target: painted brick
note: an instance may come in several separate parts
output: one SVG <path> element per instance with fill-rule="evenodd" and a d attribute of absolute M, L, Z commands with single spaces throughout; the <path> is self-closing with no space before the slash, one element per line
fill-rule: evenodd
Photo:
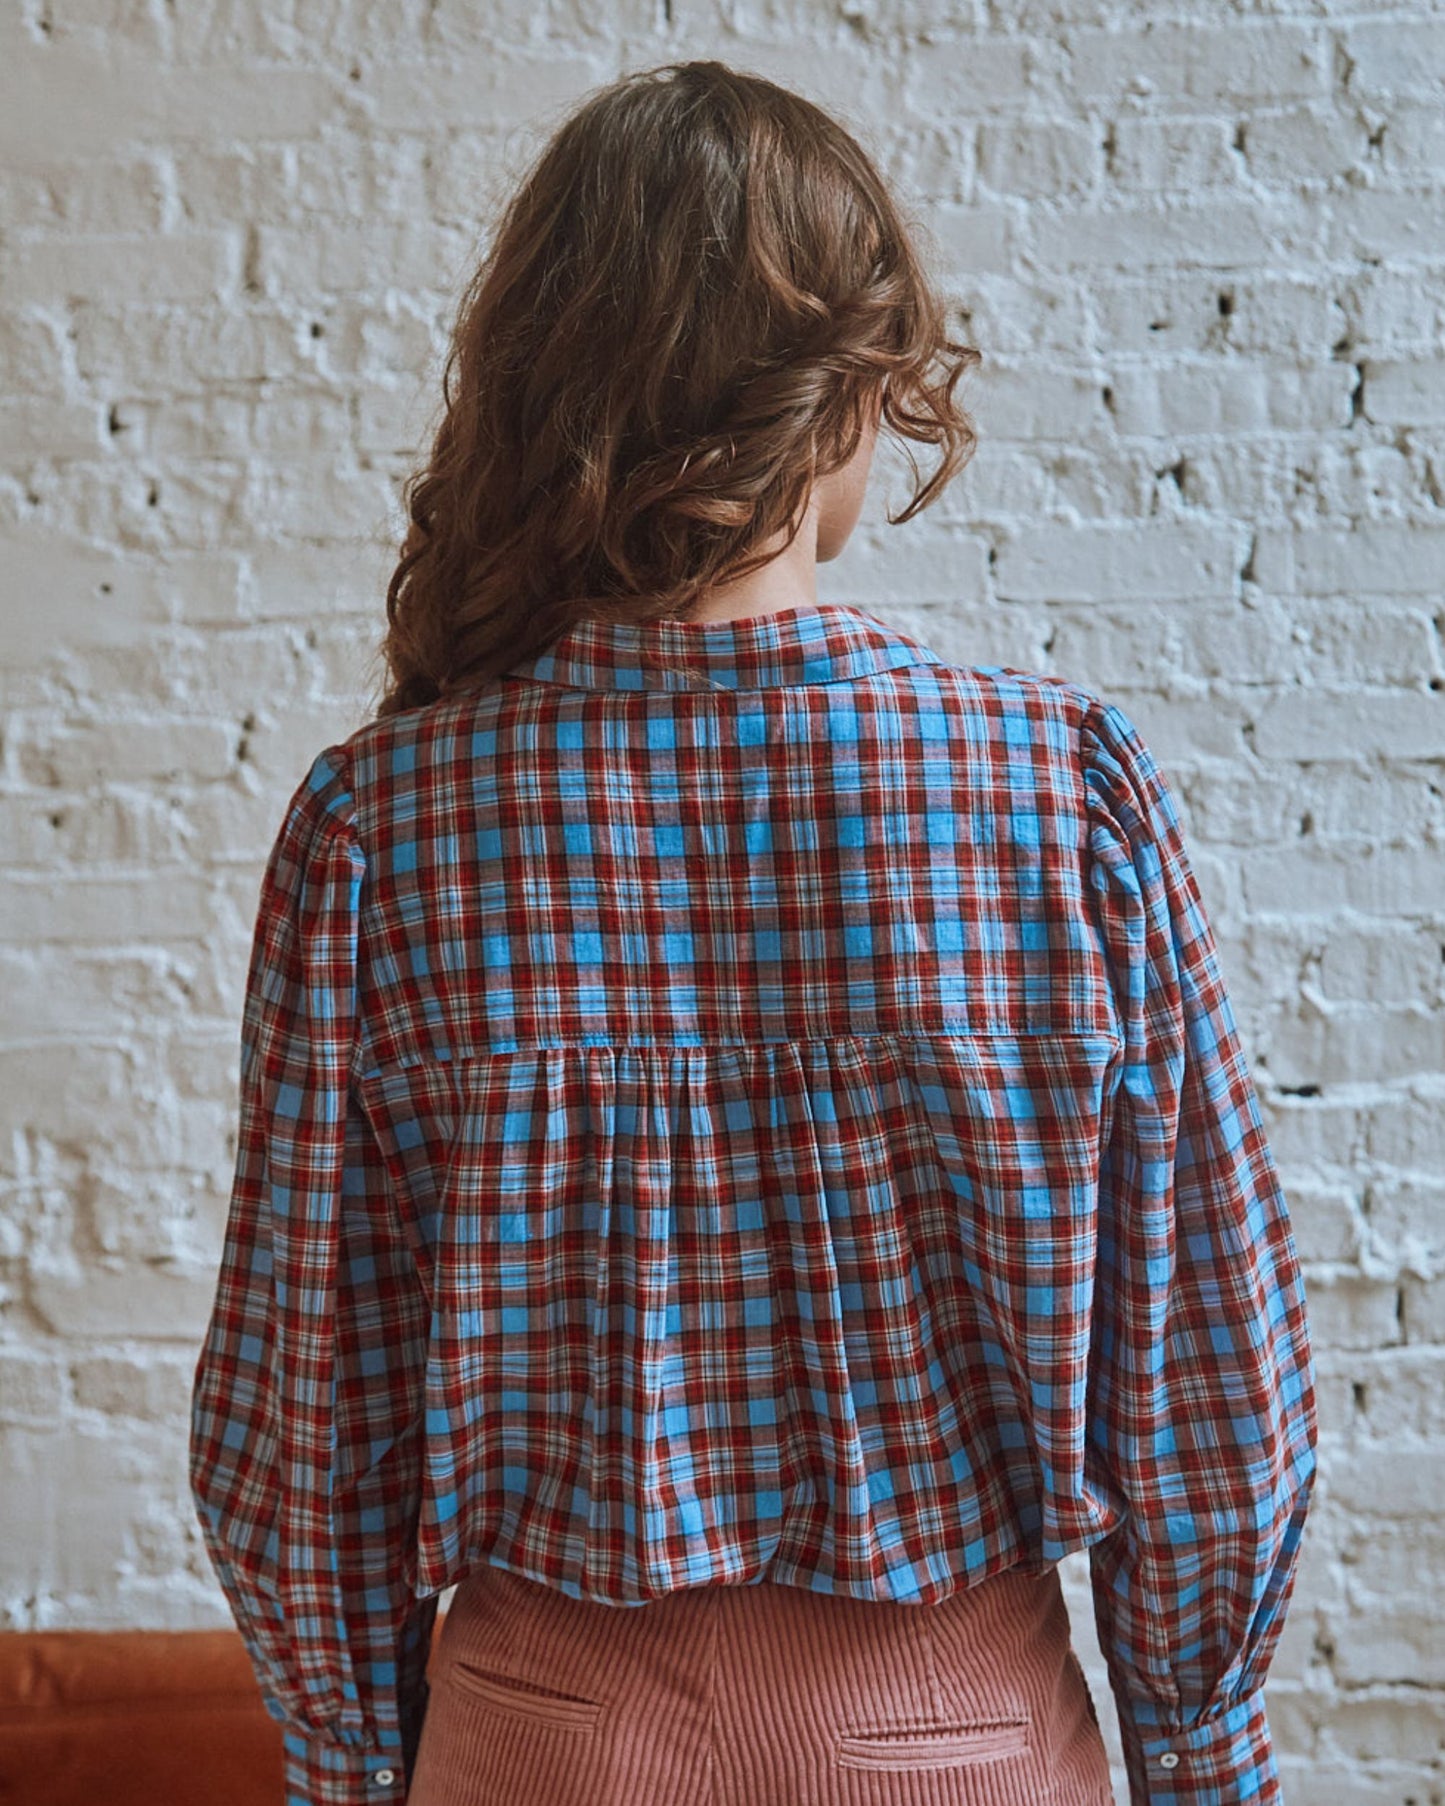
<path fill-rule="evenodd" d="M 9 163 L 23 164 L 40 154 L 107 156 L 119 145 L 131 150 L 138 139 L 152 142 L 290 139 L 307 136 L 339 114 L 343 85 L 323 58 L 315 70 L 220 65 L 209 70 L 202 80 L 184 79 L 141 44 L 127 43 L 119 30 L 92 44 L 12 51 L 0 64 L 0 155 Z"/>
<path fill-rule="evenodd" d="M 1371 95 L 1391 99 L 1402 93 L 1439 98 L 1441 86 L 1440 70 L 1445 67 L 1445 19 L 1394 18 L 1353 22 L 1342 34 L 1342 47 L 1348 62 L 1347 92 L 1356 99 Z"/>
<path fill-rule="evenodd" d="M 1329 57 L 1325 36 L 1315 24 L 1280 21 L 1243 21 L 1222 27 L 1151 21 L 1148 31 L 1082 30 L 1071 34 L 1070 91 L 1080 98 L 1106 103 L 1118 101 L 1128 93 L 1185 110 L 1199 98 L 1220 109 L 1242 100 L 1266 100 L 1272 105 L 1294 96 L 1325 96 L 1329 90 Z"/>
<path fill-rule="evenodd" d="M 98 1413 L 107 1419 L 137 1418 L 161 1421 L 182 1419 L 187 1413 L 194 1364 L 177 1355 L 143 1359 L 135 1356 L 98 1353 L 82 1356 L 73 1363 L 72 1372 L 76 1404 L 80 1409 Z"/>
<path fill-rule="evenodd" d="M 1181 521 L 1142 527 L 1024 525 L 999 552 L 994 576 L 999 594 L 1012 599 L 1063 602 L 1115 602 L 1126 596 L 1157 601 L 1228 592 L 1242 551 L 1237 533 L 1224 526 Z"/>
<path fill-rule="evenodd" d="M 1362 1202 L 1368 1219 L 1371 1244 L 1378 1263 L 1399 1265 L 1425 1280 L 1445 1272 L 1445 1181 L 1400 1177 L 1383 1177 L 1369 1181 Z"/>
<path fill-rule="evenodd" d="M 996 360 L 980 373 L 969 403 L 979 432 L 992 440 L 1024 439 L 1071 440 L 1096 428 L 1103 411 L 1099 385 L 1081 372 L 1041 370 L 1032 365 L 1007 367 Z"/>
<path fill-rule="evenodd" d="M 1411 529 L 1382 524 L 1363 526 L 1352 533 L 1334 529 L 1260 529 L 1255 540 L 1255 579 L 1269 587 L 1313 595 L 1359 595 L 1360 591 L 1376 590 L 1385 595 L 1433 595 L 1437 589 L 1441 558 L 1445 555 L 1445 532 L 1426 525 Z"/>
<path fill-rule="evenodd" d="M 1138 191 L 1187 190 L 1239 181 L 1239 167 L 1233 145 L 1233 131 L 1227 119 L 1153 119 L 1125 116 L 1112 121 L 1112 148 L 1108 172 L 1121 189 Z"/>
<path fill-rule="evenodd" d="M 1286 371 L 1244 364 L 1235 356 L 1201 365 L 1175 365 L 1168 370 L 1123 370 L 1114 378 L 1112 410 L 1119 432 L 1154 435 L 1254 433 L 1271 430 L 1321 430 L 1349 423 L 1351 374 L 1336 363 Z"/>
<path fill-rule="evenodd" d="M 1344 189 L 1332 202 L 1324 227 L 1321 255 L 1330 260 L 1357 259 L 1369 262 L 1384 259 L 1432 257 L 1437 251 L 1445 224 L 1445 194 L 1439 187 L 1413 190 L 1407 183 L 1398 190 L 1378 187 Z"/>
<path fill-rule="evenodd" d="M 91 297 L 117 286 L 138 303 L 201 303 L 218 300 L 233 288 L 239 271 L 240 236 L 235 232 L 179 235 L 127 234 L 25 235 L 0 250 L 0 285 L 12 302 L 30 306 L 42 301 Z"/>
<path fill-rule="evenodd" d="M 1260 708 L 1255 714 L 1254 745 L 1262 757 L 1311 761 L 1381 757 L 1433 760 L 1445 758 L 1445 696 L 1426 687 L 1389 691 L 1297 692 L 1278 696 Z"/>
<path fill-rule="evenodd" d="M 1368 131 L 1364 121 L 1356 115 L 1342 115 L 1334 105 L 1307 102 L 1250 116 L 1243 128 L 1243 152 L 1250 176 L 1261 183 L 1293 187 L 1302 171 L 1308 170 L 1315 182 L 1338 177 L 1365 164 L 1368 153 Z"/>
<path fill-rule="evenodd" d="M 1445 359 L 1420 358 L 1408 360 L 1367 360 L 1364 366 L 1365 385 L 1362 406 L 1371 421 L 1381 424 L 1395 424 L 1423 427 L 1445 425 Z"/>
<path fill-rule="evenodd" d="M 1403 1301 L 1402 1318 L 1407 1341 L 1421 1343 L 1437 1348 L 1445 1342 L 1445 1279 L 1439 1278 L 1439 1262 L 1432 1252 L 1429 1264 L 1434 1276 L 1426 1278 L 1418 1274 L 1405 1277 L 1402 1288 Z"/>
<path fill-rule="evenodd" d="M 1397 100 L 1392 106 L 1381 139 L 1381 167 L 1391 180 L 1432 179 L 1445 159 L 1445 115 L 1438 105 L 1412 105 Z"/>
<path fill-rule="evenodd" d="M 21 747 L 20 768 L 22 779 L 31 784 L 80 791 L 105 785 L 174 782 L 183 777 L 192 782 L 225 777 L 234 764 L 234 734 L 220 723 L 164 718 L 103 723 L 82 727 L 56 726 L 41 741 Z"/>
<path fill-rule="evenodd" d="M 1056 196 L 1069 193 L 1082 194 L 1094 189 L 1103 171 L 1103 150 L 1097 133 L 1083 125 L 1026 126 L 1014 123 L 986 123 L 980 128 L 978 174 L 989 189 L 1014 195 Z"/>
<path fill-rule="evenodd" d="M 1432 1346 L 1410 1344 L 1373 1350 L 1363 1354 L 1322 1347 L 1317 1365 L 1322 1373 L 1333 1373 L 1349 1386 L 1357 1419 L 1365 1433 L 1375 1440 L 1390 1434 L 1438 1442 L 1445 1432 L 1445 1339 L 1437 1335 Z M 1407 1330 L 1412 1299 L 1411 1292 L 1418 1282 L 1406 1281 L 1404 1304 Z"/>
<path fill-rule="evenodd" d="M 1198 271 L 1201 266 L 1247 270 L 1282 255 L 1294 260 L 1312 253 L 1320 236 L 1316 214 L 1293 197 L 1287 202 L 1206 193 L 1203 199 L 1147 198 L 1137 203 L 1070 211 L 1019 226 L 1018 238 L 1033 260 L 1066 270 L 1080 270 L 1088 277 L 1121 269 Z"/>

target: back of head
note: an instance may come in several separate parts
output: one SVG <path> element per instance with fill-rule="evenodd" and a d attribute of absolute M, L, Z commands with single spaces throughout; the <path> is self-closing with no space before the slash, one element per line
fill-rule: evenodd
<path fill-rule="evenodd" d="M 636 72 L 589 96 L 550 139 L 504 210 L 486 256 L 466 289 L 445 364 L 443 415 L 427 460 L 405 486 L 409 530 L 388 590 L 383 717 L 473 687 L 541 650 L 582 616 L 634 621 L 681 616 L 706 589 L 767 563 L 754 548 L 795 526 L 815 481 L 848 461 L 881 394 L 881 421 L 905 438 L 941 446 L 942 462 L 894 525 L 927 506 L 972 455 L 976 436 L 952 389 L 980 353 L 946 338 L 944 309 L 929 283 L 902 213 L 863 147 L 820 107 L 766 80 L 707 59 Z"/>

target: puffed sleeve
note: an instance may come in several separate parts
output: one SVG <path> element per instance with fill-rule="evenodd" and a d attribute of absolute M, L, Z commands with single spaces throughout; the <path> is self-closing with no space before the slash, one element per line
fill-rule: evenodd
<path fill-rule="evenodd" d="M 1135 726 L 1119 708 L 1092 697 L 1081 726 L 1091 901 L 1111 977 L 1125 1046 L 1101 1156 L 1095 1334 L 1091 1354 L 1087 1458 L 1100 1485 L 1123 1506 L 1123 1522 L 1089 1552 L 1096 1623 L 1118 1710 L 1133 1806 L 1276 1803 L 1281 1797 L 1262 1689 L 1290 1599 L 1315 1470 L 1316 1405 L 1303 1287 L 1284 1197 L 1171 790 Z"/>
<path fill-rule="evenodd" d="M 358 920 L 367 862 L 358 838 L 345 747 L 320 754 L 290 801 L 262 879 L 242 1022 L 238 1152 L 214 1305 L 196 1367 L 191 1402 L 189 1476 L 206 1548 L 252 1660 L 267 1711 L 283 1728 L 286 1806 L 357 1806 L 402 1801 L 426 1703 L 425 1667 L 437 1600 L 415 1601 L 411 1587 L 426 1306 L 408 1238 L 392 1213 L 386 1175 L 358 1098 Z"/>

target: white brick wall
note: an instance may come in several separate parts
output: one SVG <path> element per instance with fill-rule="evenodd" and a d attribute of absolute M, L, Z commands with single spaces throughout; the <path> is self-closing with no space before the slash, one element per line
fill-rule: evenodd
<path fill-rule="evenodd" d="M 895 531 L 882 518 L 907 495 L 905 457 L 885 441 L 859 533 L 819 594 L 877 609 L 955 658 L 1058 671 L 1124 703 L 1174 778 L 1306 1258 L 1321 1387 L 1321 1474 L 1297 1594 L 1268 1694 L 1293 1806 L 1424 1806 L 1445 1791 L 1445 1009 L 1445 180 L 1445 5 L 1305 0 L 1158 9 L 1103 0 L 758 0 L 429 0 L 19 0 L 0 25 L 0 515 L 6 708 L 0 757 L 0 1099 L 0 1626 L 183 1626 L 228 1622 L 195 1530 L 184 1474 L 186 1397 L 224 1223 L 242 981 L 260 870 L 286 796 L 313 753 L 363 720 L 402 479 L 432 417 L 450 312 L 493 209 L 525 157 L 585 90 L 634 66 L 712 54 L 802 88 L 864 134 L 932 235 L 940 274 L 986 364 L 967 387 L 983 443 L 941 506 Z M 1081 1656 L 1105 1701 L 1080 1557 L 1067 1575 Z"/>

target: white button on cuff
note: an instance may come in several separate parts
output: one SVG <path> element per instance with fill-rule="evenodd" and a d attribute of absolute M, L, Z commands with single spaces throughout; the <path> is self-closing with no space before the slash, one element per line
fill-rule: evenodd
<path fill-rule="evenodd" d="M 1168 1751 L 1159 1756 L 1159 1765 L 1163 1768 L 1172 1770 L 1178 1765 L 1180 1758 L 1176 1752 Z"/>
<path fill-rule="evenodd" d="M 378 1785 L 389 1786 L 393 1784 L 396 1778 L 395 1773 L 392 1769 L 386 1768 L 376 1772 L 373 1778 Z"/>

